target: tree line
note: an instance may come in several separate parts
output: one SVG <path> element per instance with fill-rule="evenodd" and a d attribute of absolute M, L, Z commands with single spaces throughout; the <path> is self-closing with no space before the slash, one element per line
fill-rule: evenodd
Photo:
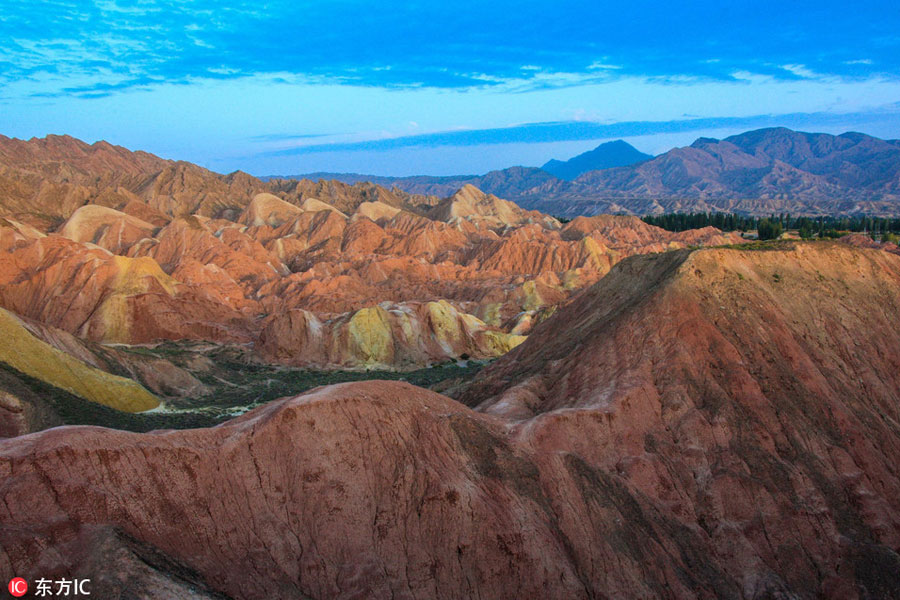
<path fill-rule="evenodd" d="M 758 231 L 760 239 L 775 239 L 785 230 L 797 230 L 802 238 L 823 237 L 839 237 L 849 232 L 859 232 L 869 234 L 876 238 L 900 232 L 900 218 L 890 218 L 863 216 L 841 217 L 830 216 L 812 217 L 795 217 L 787 213 L 762 217 L 746 216 L 732 213 L 710 212 L 700 213 L 674 213 L 659 215 L 648 215 L 642 218 L 644 222 L 670 231 L 677 232 L 711 226 L 724 231 Z"/>

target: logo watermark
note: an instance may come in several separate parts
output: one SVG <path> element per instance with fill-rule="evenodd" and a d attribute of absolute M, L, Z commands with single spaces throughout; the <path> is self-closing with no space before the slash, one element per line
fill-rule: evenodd
<path fill-rule="evenodd" d="M 67 579 L 63 578 L 54 580 L 42 578 L 35 581 L 34 595 L 37 597 L 73 597 L 90 596 L 90 579 Z M 9 581 L 8 590 L 13 597 L 23 597 L 28 591 L 29 587 L 27 581 L 19 576 Z"/>
<path fill-rule="evenodd" d="M 11 579 L 8 585 L 8 590 L 11 595 L 15 597 L 20 597 L 24 595 L 28 590 L 28 586 L 26 580 L 20 577 L 16 577 Z"/>

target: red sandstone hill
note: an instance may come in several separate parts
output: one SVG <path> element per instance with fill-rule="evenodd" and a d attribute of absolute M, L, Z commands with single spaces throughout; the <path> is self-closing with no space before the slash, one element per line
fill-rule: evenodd
<path fill-rule="evenodd" d="M 6 217 L 45 228 L 58 226 L 83 204 L 96 204 L 122 210 L 128 206 L 143 213 L 134 215 L 148 221 L 147 213 L 171 218 L 194 214 L 209 217 L 233 218 L 244 209 L 255 195 L 261 192 L 274 192 L 299 205 L 307 198 L 326 198 L 341 210 L 352 210 L 362 202 L 378 200 L 393 205 L 427 205 L 436 203 L 437 198 L 411 195 L 366 183 L 350 186 L 338 182 L 284 181 L 264 182 L 239 171 L 226 176 L 215 173 L 188 162 L 167 160 L 145 152 L 134 152 L 102 141 L 90 145 L 69 136 L 50 135 L 25 141 L 0 135 L 0 217 Z"/>
<path fill-rule="evenodd" d="M 217 428 L 135 434 L 85 427 L 56 429 L 0 442 L 0 576 L 90 577 L 96 597 L 362 598 L 900 598 L 900 339 L 894 334 L 900 318 L 900 257 L 891 253 L 827 243 L 802 243 L 759 250 L 709 249 L 628 258 L 535 330 L 526 342 L 485 370 L 463 398 L 479 411 L 403 383 L 369 382 L 329 387 L 269 404 Z"/>
<path fill-rule="evenodd" d="M 634 218 L 579 220 L 563 227 L 552 217 L 524 209 L 468 186 L 440 202 L 364 184 L 350 186 L 334 182 L 263 182 L 242 173 L 221 176 L 188 163 L 174 162 L 100 142 L 90 145 L 63 135 L 27 141 L 0 139 L 0 307 L 87 340 L 105 343 L 142 344 L 182 339 L 253 345 L 265 359 L 299 366 L 334 367 L 412 367 L 468 355 L 477 358 L 496 357 L 516 345 L 541 313 L 565 301 L 576 290 L 595 282 L 621 257 L 694 244 L 724 244 L 739 239 L 712 229 L 674 234 L 651 227 Z"/>

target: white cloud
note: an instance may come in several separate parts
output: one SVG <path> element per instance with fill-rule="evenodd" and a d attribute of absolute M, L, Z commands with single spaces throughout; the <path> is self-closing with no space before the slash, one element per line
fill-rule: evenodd
<path fill-rule="evenodd" d="M 247 157 L 272 145 L 246 140 L 259 135 L 297 132 L 337 134 L 320 141 L 352 141 L 409 135 L 413 126 L 416 133 L 506 127 L 513 124 L 574 120 L 602 122 L 679 120 L 687 114 L 708 118 L 797 113 L 847 113 L 871 110 L 897 102 L 900 97 L 900 78 L 877 77 L 840 81 L 816 79 L 784 79 L 748 72 L 735 73 L 736 81 L 699 80 L 676 82 L 637 77 L 590 78 L 577 74 L 538 74 L 547 87 L 535 89 L 525 77 L 512 83 L 459 90 L 424 88 L 387 89 L 343 84 L 282 72 L 224 79 L 189 78 L 180 85 L 161 82 L 143 86 L 141 93 L 126 91 L 97 99 L 29 97 L 67 87 L 89 87 L 99 81 L 122 84 L 131 74 L 108 69 L 92 75 L 40 74 L 3 85 L 3 134 L 26 138 L 49 133 L 67 133 L 91 140 L 104 138 L 113 142 L 195 162 L 215 161 L 221 169 L 245 168 L 258 172 L 287 172 L 289 157 L 282 163 L 244 162 Z M 446 157 L 466 157 L 466 151 L 442 151 Z M 508 153 L 497 156 L 497 161 L 517 161 Z M 463 167 L 448 163 L 444 172 Z M 900 129 L 882 136 L 900 137 Z M 336 152 L 320 160 L 338 160 Z"/>
<path fill-rule="evenodd" d="M 623 67 L 620 65 L 611 64 L 606 62 L 600 61 L 596 61 L 587 67 L 590 70 L 621 70 Z"/>
<path fill-rule="evenodd" d="M 816 73 L 802 64 L 787 64 L 785 65 L 781 65 L 780 68 L 804 79 L 817 79 L 822 77 L 820 74 Z"/>

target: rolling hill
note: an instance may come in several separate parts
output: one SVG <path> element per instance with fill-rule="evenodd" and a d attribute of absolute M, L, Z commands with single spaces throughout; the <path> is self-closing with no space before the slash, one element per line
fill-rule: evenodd
<path fill-rule="evenodd" d="M 900 596 L 900 478 L 896 468 L 900 445 L 900 346 L 893 332 L 900 315 L 895 289 L 900 283 L 900 257 L 887 252 L 824 242 L 746 249 L 683 250 L 626 259 L 559 313 L 537 326 L 529 340 L 482 372 L 463 398 L 477 410 L 408 383 L 369 381 L 325 387 L 270 403 L 218 427 L 137 434 L 92 427 L 59 428 L 0 442 L 1 576 L 90 576 L 96 597 L 125 597 L 138 588 L 148 597 L 259 598 L 463 597 L 576 599 L 605 598 L 895 598 Z"/>
<path fill-rule="evenodd" d="M 380 182 L 411 193 L 445 195 L 453 188 L 470 182 L 485 191 L 513 201 L 526 208 L 564 217 L 610 213 L 641 215 L 674 212 L 731 212 L 761 216 L 780 213 L 811 216 L 864 214 L 874 216 L 900 216 L 900 142 L 851 132 L 837 135 L 798 132 L 780 127 L 748 132 L 723 139 L 700 138 L 688 147 L 677 148 L 640 163 L 583 172 L 570 181 L 534 167 L 513 167 L 477 176 L 441 177 L 376 178 Z M 577 168 L 558 173 L 566 176 L 582 171 L 584 155 L 575 158 Z"/>

